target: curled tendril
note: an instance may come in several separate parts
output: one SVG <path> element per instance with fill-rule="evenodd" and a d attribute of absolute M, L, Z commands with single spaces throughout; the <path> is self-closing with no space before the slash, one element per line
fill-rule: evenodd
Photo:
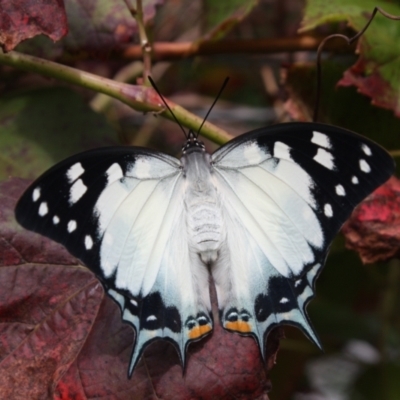
<path fill-rule="evenodd" d="M 313 121 L 316 122 L 318 118 L 319 105 L 321 94 L 322 79 L 321 56 L 324 47 L 327 41 L 333 38 L 340 38 L 346 41 L 348 45 L 350 45 L 365 33 L 378 11 L 384 16 L 389 19 L 394 20 L 400 20 L 400 16 L 395 16 L 390 14 L 386 12 L 380 7 L 375 7 L 372 13 L 370 18 L 362 30 L 360 31 L 354 36 L 350 38 L 348 36 L 341 34 L 333 34 L 328 36 L 319 44 L 317 52 L 317 88 L 316 99 L 313 117 Z"/>

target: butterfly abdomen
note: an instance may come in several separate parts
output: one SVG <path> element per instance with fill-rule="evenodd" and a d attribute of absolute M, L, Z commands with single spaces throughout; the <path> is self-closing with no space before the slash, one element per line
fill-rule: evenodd
<path fill-rule="evenodd" d="M 186 187 L 185 204 L 187 212 L 186 222 L 191 250 L 200 255 L 203 262 L 207 264 L 213 262 L 217 259 L 219 250 L 225 238 L 223 221 L 219 198 L 211 177 L 209 155 L 201 151 L 191 153 L 185 156 L 184 165 L 184 169 L 187 188 Z"/>

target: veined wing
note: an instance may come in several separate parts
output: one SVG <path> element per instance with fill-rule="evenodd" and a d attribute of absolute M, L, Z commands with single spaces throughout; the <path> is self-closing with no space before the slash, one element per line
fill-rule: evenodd
<path fill-rule="evenodd" d="M 185 187 L 179 161 L 172 157 L 145 149 L 117 147 L 100 149 L 79 154 L 60 163 L 48 171 L 30 186 L 18 203 L 16 210 L 16 218 L 21 225 L 61 243 L 99 277 L 108 293 L 120 305 L 123 319 L 131 324 L 136 332 L 136 341 L 129 370 L 131 374 L 146 345 L 158 338 L 168 339 L 177 347 L 183 361 L 188 341 L 198 339 L 212 330 L 208 292 L 208 278 L 199 267 L 197 258 L 190 254 L 186 235 L 184 210 L 182 206 Z"/>
<path fill-rule="evenodd" d="M 283 323 L 290 323 L 299 326 L 312 339 L 318 343 L 307 318 L 305 307 L 313 295 L 313 284 L 323 264 L 331 241 L 357 204 L 365 197 L 390 177 L 394 169 L 393 159 L 380 146 L 356 134 L 329 125 L 293 123 L 257 130 L 241 136 L 216 151 L 212 156 L 215 184 L 223 200 L 228 234 L 226 246 L 213 269 L 223 326 L 227 329 L 255 335 L 260 343 L 273 326 Z M 223 276 L 230 278 L 223 282 Z"/>

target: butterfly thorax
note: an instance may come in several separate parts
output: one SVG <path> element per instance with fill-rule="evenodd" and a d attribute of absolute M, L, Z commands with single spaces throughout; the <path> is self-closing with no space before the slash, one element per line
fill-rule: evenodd
<path fill-rule="evenodd" d="M 205 151 L 194 151 L 183 156 L 181 161 L 183 166 L 184 175 L 186 183 L 185 200 L 185 205 L 187 212 L 186 223 L 191 250 L 200 255 L 203 262 L 207 264 L 214 262 L 217 258 L 218 252 L 225 238 L 222 216 L 219 197 L 212 180 L 210 157 Z"/>

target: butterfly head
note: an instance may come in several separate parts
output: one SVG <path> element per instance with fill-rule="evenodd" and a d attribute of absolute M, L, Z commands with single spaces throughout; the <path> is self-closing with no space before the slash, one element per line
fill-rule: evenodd
<path fill-rule="evenodd" d="M 182 148 L 182 152 L 184 156 L 185 155 L 196 151 L 197 152 L 205 152 L 205 147 L 204 143 L 199 140 L 198 140 L 197 136 L 194 132 L 190 130 L 187 136 L 187 139 Z"/>

